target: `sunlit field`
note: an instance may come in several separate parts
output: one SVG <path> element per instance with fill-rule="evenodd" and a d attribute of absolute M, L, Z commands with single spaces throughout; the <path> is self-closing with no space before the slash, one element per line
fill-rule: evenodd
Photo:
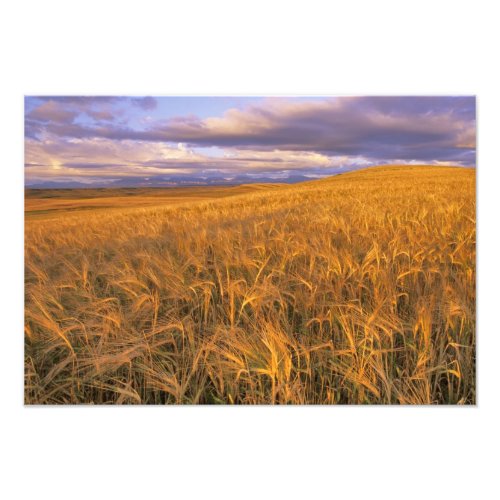
<path fill-rule="evenodd" d="M 34 404 L 475 404 L 475 169 L 441 167 L 379 167 L 300 184 L 185 189 L 175 198 L 175 191 L 98 194 L 82 202 L 82 194 L 27 192 L 25 231 L 25 403 Z"/>

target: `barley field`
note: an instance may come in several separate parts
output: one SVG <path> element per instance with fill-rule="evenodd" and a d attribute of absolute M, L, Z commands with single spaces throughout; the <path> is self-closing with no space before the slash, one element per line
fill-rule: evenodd
<path fill-rule="evenodd" d="M 141 206 L 134 206 L 133 197 L 116 207 L 108 200 L 79 211 L 79 204 L 37 204 L 34 194 L 28 194 L 25 227 L 25 404 L 475 404 L 475 170 L 466 168 L 393 166 L 378 167 L 294 185 L 264 185 L 221 193 L 220 189 L 199 199 L 198 188 L 186 189 L 175 203 L 169 203 L 168 193 L 153 203 L 146 192 L 140 192 Z"/>

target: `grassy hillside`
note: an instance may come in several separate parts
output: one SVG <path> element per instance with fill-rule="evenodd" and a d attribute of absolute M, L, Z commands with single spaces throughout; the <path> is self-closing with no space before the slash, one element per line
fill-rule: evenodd
<path fill-rule="evenodd" d="M 25 400 L 27 404 L 64 403 L 279 403 L 283 404 L 366 403 L 475 403 L 475 170 L 437 167 L 385 167 L 349 173 L 323 180 L 289 186 L 264 188 L 212 200 L 186 200 L 180 205 L 57 213 L 26 219 L 26 256 Z"/>

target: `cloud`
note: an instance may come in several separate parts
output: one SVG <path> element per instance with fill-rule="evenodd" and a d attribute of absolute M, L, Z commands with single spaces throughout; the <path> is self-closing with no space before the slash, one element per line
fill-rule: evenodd
<path fill-rule="evenodd" d="M 475 150 L 475 99 L 470 97 L 343 97 L 326 99 L 322 101 L 298 101 L 276 98 L 242 109 L 230 109 L 223 116 L 201 119 L 192 115 L 154 122 L 142 130 L 111 124 L 100 126 L 86 125 L 56 121 L 45 125 L 45 130 L 59 137 L 100 138 L 143 141 L 184 143 L 190 146 L 213 146 L 229 148 L 269 150 L 308 151 L 331 155 L 361 155 L 377 159 L 390 158 L 429 160 L 460 160 L 464 155 L 464 150 Z M 148 107 L 152 105 L 147 98 L 142 98 L 142 105 Z"/>
<path fill-rule="evenodd" d="M 71 125 L 75 123 L 77 116 L 81 118 L 86 116 L 97 122 L 103 121 L 112 122 L 123 116 L 128 102 L 142 110 L 152 110 L 156 108 L 158 102 L 152 97 L 131 98 L 125 97 L 101 96 L 44 96 L 40 97 L 28 97 L 29 102 L 35 101 L 39 104 L 25 114 L 27 129 L 35 129 L 35 133 L 40 133 L 36 126 L 45 125 L 45 131 L 58 130 L 58 127 Z M 79 127 L 84 128 L 80 122 L 80 125 L 75 125 L 66 131 L 70 134 L 72 130 L 76 136 L 83 134 L 77 132 Z"/>
<path fill-rule="evenodd" d="M 474 99 L 468 98 L 419 97 L 395 98 L 336 98 L 323 101 L 298 102 L 272 99 L 263 104 L 255 105 L 243 110 L 233 109 L 226 112 L 224 116 L 201 120 L 194 118 L 174 120 L 156 126 L 141 134 L 142 139 L 179 141 L 194 145 L 212 145 L 224 147 L 294 150 L 299 151 L 312 151 L 333 155 L 362 155 L 380 159 L 390 157 L 427 160 L 434 159 L 439 150 L 449 159 L 463 154 L 462 149 L 475 149 L 475 109 Z M 127 130 L 115 131 L 118 136 L 127 136 Z"/>
<path fill-rule="evenodd" d="M 47 123 L 47 122 L 68 123 L 72 123 L 78 114 L 78 111 L 68 110 L 59 103 L 50 100 L 44 102 L 39 106 L 26 115 L 28 120 L 29 120 Z"/>
<path fill-rule="evenodd" d="M 327 167 L 336 167 L 351 161 L 344 157 L 335 159 L 313 152 L 303 152 L 235 150 L 225 152 L 224 156 L 213 156 L 197 153 L 183 144 L 169 146 L 165 143 L 127 140 L 118 142 L 110 139 L 90 139 L 50 140 L 28 140 L 25 145 L 25 164 L 28 169 L 27 176 L 46 177 L 53 177 L 56 169 L 58 175 L 66 174 L 88 176 L 107 177 L 112 172 L 114 176 L 148 175 L 166 173 L 193 173 L 212 169 L 221 172 L 233 174 L 246 171 L 258 172 L 263 171 L 270 172 L 285 169 L 289 171 L 306 167 L 319 169 Z"/>
<path fill-rule="evenodd" d="M 116 96 L 26 96 L 26 101 L 35 101 L 43 103 L 44 102 L 54 102 L 66 106 L 74 106 L 78 107 L 83 106 L 89 107 L 90 106 L 99 106 L 111 104 L 115 104 L 122 101 L 127 98 Z"/>
<path fill-rule="evenodd" d="M 131 101 L 134 105 L 139 107 L 144 110 L 152 110 L 156 108 L 157 106 L 157 101 L 153 97 L 147 96 L 146 97 L 136 98 L 131 98 Z"/>
<path fill-rule="evenodd" d="M 184 162 L 192 163 L 203 159 L 187 149 L 183 150 L 158 143 L 127 141 L 118 142 L 106 139 L 83 139 L 57 140 L 48 139 L 44 140 L 27 140 L 25 144 L 25 161 L 27 165 L 37 165 L 36 169 L 31 166 L 29 175 L 38 177 L 54 177 L 54 165 L 57 165 L 57 176 L 66 173 L 73 175 L 82 175 L 105 176 L 112 172 L 117 172 L 119 176 L 127 176 L 169 170 L 182 172 Z"/>

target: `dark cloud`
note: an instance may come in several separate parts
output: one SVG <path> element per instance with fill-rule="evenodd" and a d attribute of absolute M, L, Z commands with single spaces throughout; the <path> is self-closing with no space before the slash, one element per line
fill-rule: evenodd
<path fill-rule="evenodd" d="M 68 126 L 74 124 L 78 116 L 86 115 L 96 122 L 113 122 L 124 114 L 123 106 L 129 101 L 133 105 L 143 110 L 151 110 L 156 108 L 158 102 L 152 97 L 135 98 L 106 96 L 38 96 L 36 97 L 27 97 L 27 102 L 33 102 L 37 103 L 31 110 L 26 112 L 25 119 L 27 135 L 32 137 L 43 131 L 43 125 L 48 131 L 52 127 Z M 78 134 L 76 126 L 68 128 L 67 133 L 58 135 L 71 136 L 71 131 L 75 132 L 75 137 L 82 137 L 86 136 L 83 130 Z M 96 134 L 99 130 L 94 129 L 92 133 Z"/>
<path fill-rule="evenodd" d="M 144 97 L 138 98 L 131 98 L 131 103 L 139 107 L 144 110 L 152 110 L 156 108 L 157 106 L 157 102 L 155 98 L 148 96 Z"/>
<path fill-rule="evenodd" d="M 475 98 L 418 97 L 347 98 L 334 99 L 323 102 L 293 103 L 282 105 L 271 103 L 267 106 L 255 106 L 243 111 L 231 110 L 222 119 L 173 121 L 147 131 L 148 140 L 166 140 L 184 142 L 190 145 L 261 149 L 278 149 L 296 151 L 315 151 L 331 155 L 362 155 L 375 158 L 385 158 L 424 159 L 437 154 L 433 159 L 452 159 L 463 154 L 462 149 L 475 150 Z M 142 140 L 147 140 L 143 134 Z"/>
<path fill-rule="evenodd" d="M 84 111 L 86 112 L 85 113 L 96 121 L 112 121 L 116 118 L 116 114 L 112 113 L 111 111 L 101 110 L 96 110 L 88 109 Z"/>
<path fill-rule="evenodd" d="M 27 114 L 26 119 L 36 122 L 44 122 L 42 123 L 55 122 L 65 124 L 72 123 L 78 114 L 78 111 L 68 110 L 55 101 L 47 100 Z"/>
<path fill-rule="evenodd" d="M 471 120 L 475 119 L 475 97 L 471 96 L 376 96 L 372 97 L 367 97 L 355 98 L 354 105 L 362 109 L 372 109 L 388 115 L 435 115 L 451 113 L 456 116 L 460 116 L 465 119 Z"/>
<path fill-rule="evenodd" d="M 119 102 L 125 99 L 124 97 L 116 96 L 27 96 L 26 99 L 37 100 L 43 102 L 51 101 L 67 105 L 74 105 L 78 106 L 83 105 L 87 106 L 96 105 L 111 104 Z"/>
<path fill-rule="evenodd" d="M 42 133 L 44 131 L 44 127 L 42 123 L 32 120 L 25 116 L 25 139 L 29 139 L 37 141 L 39 137 Z"/>

